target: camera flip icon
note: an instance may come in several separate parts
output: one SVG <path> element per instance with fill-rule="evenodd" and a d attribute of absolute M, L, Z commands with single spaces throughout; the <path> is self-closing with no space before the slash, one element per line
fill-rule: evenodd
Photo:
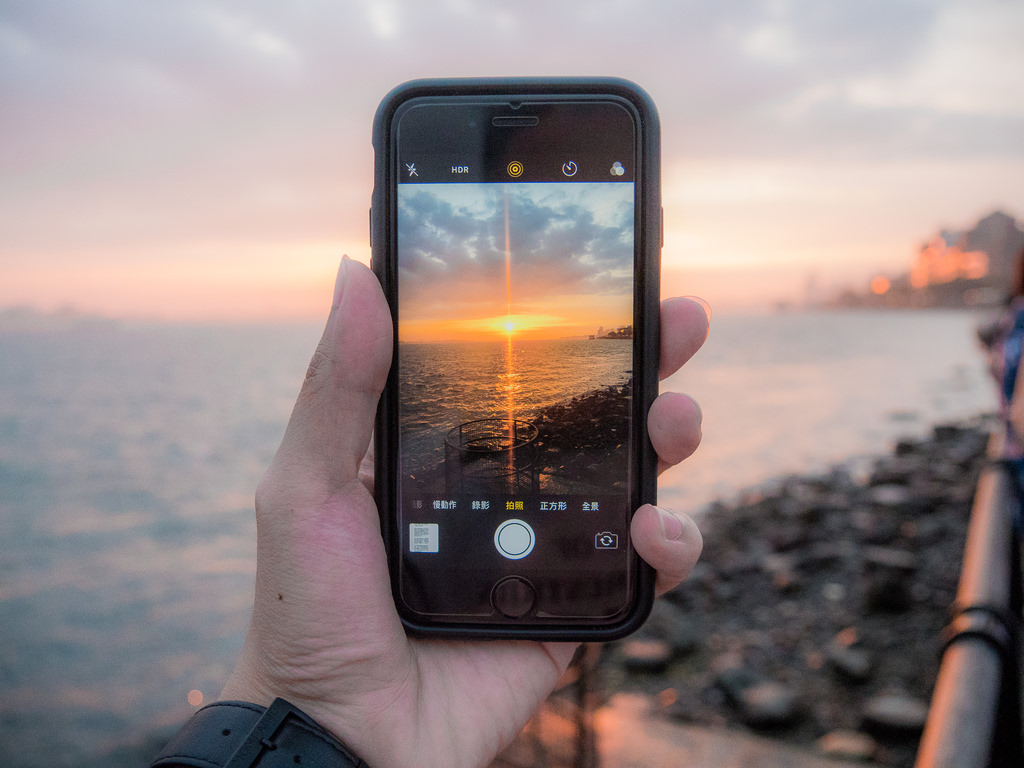
<path fill-rule="evenodd" d="M 607 531 L 597 533 L 595 537 L 595 549 L 618 549 L 618 535 Z"/>

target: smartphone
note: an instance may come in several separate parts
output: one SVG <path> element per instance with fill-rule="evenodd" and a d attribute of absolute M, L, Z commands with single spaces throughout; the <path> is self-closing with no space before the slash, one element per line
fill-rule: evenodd
<path fill-rule="evenodd" d="M 657 391 L 661 224 L 659 122 L 653 102 L 641 88 L 621 79 L 546 79 L 422 80 L 402 84 L 383 99 L 374 120 L 375 180 L 371 213 L 372 264 L 390 304 L 396 333 L 393 363 L 379 409 L 375 440 L 376 492 L 397 608 L 408 631 L 428 635 L 604 641 L 627 634 L 644 621 L 653 601 L 653 572 L 638 557 L 629 538 L 633 511 L 656 497 L 656 458 L 646 432 L 646 413 Z"/>

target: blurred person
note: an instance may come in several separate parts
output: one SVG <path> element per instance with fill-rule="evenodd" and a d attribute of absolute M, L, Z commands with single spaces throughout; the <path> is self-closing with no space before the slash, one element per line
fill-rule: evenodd
<path fill-rule="evenodd" d="M 1021 369 L 1024 356 L 1024 249 L 1017 258 L 1010 295 L 1005 308 L 997 320 L 980 328 L 978 332 L 979 338 L 988 351 L 990 369 L 996 381 L 1000 400 L 1000 414 L 1003 424 L 1003 439 L 1001 458 L 1010 468 L 1015 481 L 1019 499 L 1024 500 L 1024 374 Z M 1021 528 L 1022 514 L 1018 509 L 1017 528 Z"/>
<path fill-rule="evenodd" d="M 257 566 L 254 608 L 245 644 L 218 702 L 196 712 L 152 766 L 224 766 L 234 753 L 231 766 L 435 766 L 457 768 L 486 765 L 517 735 L 566 670 L 576 650 L 576 644 L 527 641 L 443 641 L 408 638 L 396 612 L 373 494 L 372 435 L 377 402 L 392 362 L 392 319 L 376 277 L 362 264 L 344 258 L 339 269 L 331 312 L 278 450 L 256 492 Z M 703 541 L 691 518 L 646 504 L 636 511 L 630 528 L 635 550 L 657 570 L 656 590 L 660 594 L 679 584 L 696 564 Z M 649 409 L 649 431 L 662 471 L 690 456 L 700 442 L 701 414 L 696 402 L 683 394 L 662 393 Z M 709 316 L 700 302 L 671 298 L 662 303 L 661 379 L 671 375 L 696 352 L 708 334 Z"/>

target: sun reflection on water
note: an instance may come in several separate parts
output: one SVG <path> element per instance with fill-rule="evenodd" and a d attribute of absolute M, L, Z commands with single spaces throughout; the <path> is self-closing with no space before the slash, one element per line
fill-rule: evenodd
<path fill-rule="evenodd" d="M 506 189 L 504 204 L 505 241 L 505 267 L 507 320 L 505 324 L 506 336 L 506 386 L 507 408 L 508 442 L 509 448 L 507 460 L 510 477 L 514 470 L 515 414 L 513 355 L 513 341 L 512 336 L 515 324 L 512 320 L 511 248 L 510 237 L 510 223 L 508 194 Z"/>

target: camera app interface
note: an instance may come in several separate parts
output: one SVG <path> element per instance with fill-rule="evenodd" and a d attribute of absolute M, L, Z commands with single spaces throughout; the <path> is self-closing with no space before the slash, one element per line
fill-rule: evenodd
<path fill-rule="evenodd" d="M 565 616 L 582 606 L 605 616 L 622 609 L 627 577 L 633 362 L 634 185 L 613 157 L 600 169 L 608 181 L 578 181 L 574 159 L 558 160 L 553 182 L 516 182 L 526 163 L 515 159 L 501 166 L 508 181 L 426 183 L 406 173 L 398 188 L 398 357 L 401 471 L 399 495 L 403 545 L 403 597 L 421 613 L 491 614 L 493 586 L 508 576 L 527 578 L 535 615 Z"/>

